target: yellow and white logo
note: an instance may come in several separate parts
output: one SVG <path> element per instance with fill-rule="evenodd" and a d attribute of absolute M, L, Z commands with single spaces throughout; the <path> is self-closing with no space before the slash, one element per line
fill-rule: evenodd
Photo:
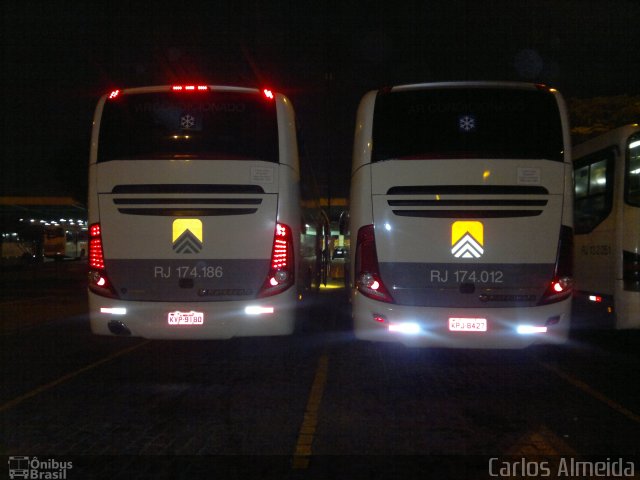
<path fill-rule="evenodd" d="M 203 230 L 201 220 L 197 219 L 177 219 L 173 221 L 172 236 L 173 250 L 177 253 L 197 253 L 201 251 L 203 244 Z"/>
<path fill-rule="evenodd" d="M 484 252 L 483 246 L 484 246 L 483 224 L 478 221 L 457 221 L 452 224 L 451 231 L 451 253 L 457 258 L 480 258 Z"/>

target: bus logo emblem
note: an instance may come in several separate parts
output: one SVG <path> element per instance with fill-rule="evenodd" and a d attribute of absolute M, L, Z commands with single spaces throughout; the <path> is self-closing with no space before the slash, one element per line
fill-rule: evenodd
<path fill-rule="evenodd" d="M 457 258 L 480 258 L 484 252 L 483 224 L 478 221 L 458 221 L 453 223 L 451 230 L 451 253 Z"/>
<path fill-rule="evenodd" d="M 202 250 L 203 242 L 202 222 L 198 219 L 177 219 L 173 221 L 172 236 L 173 250 L 177 253 L 186 254 L 197 253 Z"/>

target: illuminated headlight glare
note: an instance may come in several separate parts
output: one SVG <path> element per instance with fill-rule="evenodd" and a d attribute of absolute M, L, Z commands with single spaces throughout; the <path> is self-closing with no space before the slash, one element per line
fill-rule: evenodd
<path fill-rule="evenodd" d="M 527 334 L 546 333 L 547 331 L 547 327 L 545 326 L 522 325 L 521 325 L 519 325 L 516 330 L 518 334 Z"/>
<path fill-rule="evenodd" d="M 387 327 L 389 332 L 395 332 L 407 334 L 416 334 L 420 333 L 421 329 L 417 323 L 411 322 L 404 322 L 397 324 L 391 324 Z"/>

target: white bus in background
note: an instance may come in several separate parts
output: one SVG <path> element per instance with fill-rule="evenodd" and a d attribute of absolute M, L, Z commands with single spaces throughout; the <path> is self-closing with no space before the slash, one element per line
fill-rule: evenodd
<path fill-rule="evenodd" d="M 640 127 L 636 124 L 616 129 L 573 147 L 575 190 L 575 252 L 576 305 L 588 319 L 586 325 L 624 329 L 640 328 Z M 594 315 L 600 323 L 593 324 Z"/>
<path fill-rule="evenodd" d="M 352 316 L 357 339 L 401 342 L 407 345 L 476 348 L 520 348 L 535 343 L 565 343 L 571 325 L 573 192 L 569 132 L 565 104 L 559 92 L 542 85 L 495 82 L 458 82 L 399 86 L 370 92 L 362 98 L 357 115 L 352 170 L 350 207 Z"/>
<path fill-rule="evenodd" d="M 300 176 L 294 109 L 286 96 L 267 90 L 211 85 L 177 85 L 120 89 L 100 98 L 94 116 L 89 171 L 89 300 L 91 329 L 95 334 L 117 334 L 168 339 L 203 339 L 292 334 L 297 304 L 306 287 L 309 261 L 301 262 L 302 217 L 299 188 Z"/>

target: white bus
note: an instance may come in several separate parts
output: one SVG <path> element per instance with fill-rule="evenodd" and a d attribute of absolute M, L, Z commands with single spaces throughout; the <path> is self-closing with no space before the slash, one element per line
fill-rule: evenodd
<path fill-rule="evenodd" d="M 619 128 L 573 147 L 575 188 L 575 251 L 576 307 L 587 316 L 586 326 L 622 329 L 640 329 L 640 127 L 636 124 Z"/>
<path fill-rule="evenodd" d="M 127 335 L 165 339 L 202 339 L 291 334 L 294 329 L 296 305 L 306 286 L 301 282 L 310 277 L 298 253 L 303 231 L 299 186 L 300 176 L 294 109 L 286 96 L 267 90 L 211 85 L 177 85 L 133 88 L 113 91 L 99 100 L 94 116 L 89 169 L 89 301 L 91 330 L 97 334 Z"/>
<path fill-rule="evenodd" d="M 435 346 L 469 348 L 520 348 L 535 343 L 563 343 L 567 339 L 570 323 L 572 280 L 572 171 L 568 123 L 564 100 L 556 90 L 542 85 L 498 82 L 456 82 L 399 86 L 367 93 L 360 102 L 356 124 L 350 197 L 350 231 L 352 236 L 351 283 L 352 313 L 356 338 L 373 341 L 395 341 L 414 346 Z"/>

